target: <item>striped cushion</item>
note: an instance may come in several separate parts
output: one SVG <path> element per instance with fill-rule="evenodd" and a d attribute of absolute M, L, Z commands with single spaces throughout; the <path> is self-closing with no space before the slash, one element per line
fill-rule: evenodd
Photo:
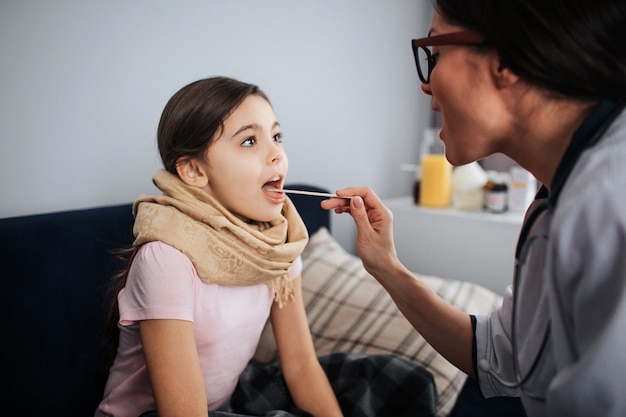
<path fill-rule="evenodd" d="M 466 376 L 436 352 L 413 328 L 400 312 L 381 285 L 365 271 L 359 258 L 345 251 L 325 229 L 320 229 L 311 239 L 302 255 L 303 263 L 303 295 L 310 327 L 317 353 L 321 355 L 333 352 L 345 352 L 394 354 L 420 363 L 433 374 L 438 391 L 437 416 L 445 416 L 450 412 L 465 381 Z M 490 312 L 500 304 L 501 296 L 475 284 L 426 276 L 419 276 L 425 283 L 444 299 L 467 313 L 482 314 Z M 262 362 L 267 362 L 277 357 L 271 327 L 268 322 L 255 358 Z"/>

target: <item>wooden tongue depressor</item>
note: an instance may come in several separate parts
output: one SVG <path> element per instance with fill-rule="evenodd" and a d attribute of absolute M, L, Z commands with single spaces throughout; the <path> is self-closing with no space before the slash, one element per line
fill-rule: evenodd
<path fill-rule="evenodd" d="M 315 196 L 319 197 L 338 198 L 351 199 L 353 196 L 338 196 L 335 194 L 326 193 L 310 191 L 293 190 L 285 189 L 280 189 L 269 187 L 265 187 L 264 190 L 272 192 L 281 192 L 295 194 Z"/>

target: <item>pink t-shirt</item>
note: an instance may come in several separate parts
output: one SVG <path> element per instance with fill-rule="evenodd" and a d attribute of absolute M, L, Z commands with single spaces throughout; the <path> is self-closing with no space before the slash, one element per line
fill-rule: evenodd
<path fill-rule="evenodd" d="M 106 385 L 104 398 L 94 416 L 137 417 L 143 412 L 156 409 L 142 349 L 138 321 L 150 319 L 179 319 L 193 322 L 196 342 L 210 410 L 216 409 L 230 397 L 243 370 L 254 354 L 273 302 L 271 290 L 267 284 L 242 287 L 233 287 L 202 283 L 191 261 L 178 250 L 161 242 L 150 242 L 141 247 L 132 264 L 125 287 L 118 295 L 120 315 L 120 345 Z M 302 263 L 299 257 L 290 271 L 290 278 L 294 279 L 301 273 Z"/>

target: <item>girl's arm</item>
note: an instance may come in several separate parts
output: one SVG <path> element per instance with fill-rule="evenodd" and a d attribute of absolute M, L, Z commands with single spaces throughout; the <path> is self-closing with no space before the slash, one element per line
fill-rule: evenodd
<path fill-rule="evenodd" d="M 194 417 L 206 417 L 208 413 L 208 403 L 195 342 L 193 323 L 188 321 L 178 320 L 146 320 L 139 323 L 143 347 L 150 379 L 156 402 L 159 417 L 183 416 Z"/>
<path fill-rule="evenodd" d="M 301 277 L 299 276 L 293 280 L 295 291 L 295 300 L 287 303 L 281 308 L 274 302 L 271 312 L 271 321 L 279 352 L 284 377 L 294 402 L 297 407 L 318 417 L 342 416 L 341 410 L 327 378 L 318 360 L 313 344 L 309 328 L 302 297 Z"/>

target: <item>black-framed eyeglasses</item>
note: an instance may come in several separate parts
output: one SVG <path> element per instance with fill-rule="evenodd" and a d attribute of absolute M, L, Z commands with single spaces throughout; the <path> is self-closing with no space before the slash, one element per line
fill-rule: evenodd
<path fill-rule="evenodd" d="M 425 84 L 429 84 L 432 71 L 437 62 L 437 57 L 433 55 L 429 47 L 433 46 L 456 45 L 479 45 L 485 43 L 485 37 L 481 34 L 473 31 L 466 30 L 449 33 L 412 40 L 412 46 L 418 74 L 421 81 Z M 427 72 L 424 73 L 421 62 L 425 61 Z"/>

